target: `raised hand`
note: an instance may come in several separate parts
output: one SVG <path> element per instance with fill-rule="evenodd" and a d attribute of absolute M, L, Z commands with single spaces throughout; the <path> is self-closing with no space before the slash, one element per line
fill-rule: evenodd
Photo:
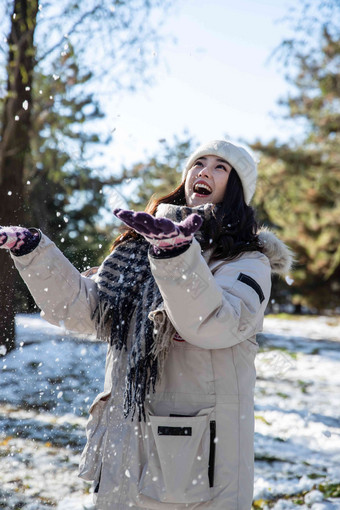
<path fill-rule="evenodd" d="M 9 249 L 13 254 L 18 255 L 23 255 L 30 252 L 38 245 L 40 238 L 39 230 L 32 229 L 32 231 L 26 228 L 22 227 L 10 226 L 0 227 L 0 248 Z"/>
<path fill-rule="evenodd" d="M 190 244 L 195 233 L 201 227 L 203 220 L 198 214 L 192 214 L 180 223 L 176 223 L 169 219 L 165 218 L 157 218 L 145 212 L 136 212 L 120 209 L 116 209 L 112 212 L 127 225 L 143 236 L 153 245 L 162 250 L 168 250 Z"/>

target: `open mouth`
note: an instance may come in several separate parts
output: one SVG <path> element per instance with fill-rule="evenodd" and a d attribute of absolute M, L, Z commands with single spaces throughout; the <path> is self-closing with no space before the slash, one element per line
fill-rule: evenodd
<path fill-rule="evenodd" d="M 209 185 L 206 184 L 201 182 L 199 182 L 195 184 L 193 188 L 194 193 L 199 194 L 197 195 L 207 196 L 211 194 L 212 192 L 212 190 Z"/>

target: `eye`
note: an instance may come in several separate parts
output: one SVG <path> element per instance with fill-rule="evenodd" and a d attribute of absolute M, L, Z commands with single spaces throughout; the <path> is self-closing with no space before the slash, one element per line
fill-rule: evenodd
<path fill-rule="evenodd" d="M 199 160 L 195 162 L 193 166 L 194 167 L 199 166 L 203 166 L 203 162 Z"/>
<path fill-rule="evenodd" d="M 228 172 L 228 168 L 226 166 L 222 164 L 218 164 L 216 167 L 216 168 L 221 169 L 227 172 Z"/>

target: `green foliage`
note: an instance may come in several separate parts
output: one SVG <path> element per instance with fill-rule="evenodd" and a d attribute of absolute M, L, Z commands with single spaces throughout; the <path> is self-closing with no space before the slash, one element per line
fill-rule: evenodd
<path fill-rule="evenodd" d="M 272 497 L 268 499 L 259 499 L 253 501 L 252 510 L 256 510 L 274 508 L 277 501 L 283 499 L 291 502 L 296 505 L 305 505 L 305 496 L 313 490 L 317 490 L 323 493 L 324 498 L 338 498 L 340 495 L 340 485 L 337 483 L 329 483 L 317 483 L 310 489 L 308 491 L 304 490 L 298 493 L 290 495 L 282 494 L 277 495 Z M 306 476 L 311 479 L 315 479 L 324 478 L 325 474 L 313 473 Z M 271 461 L 280 460 L 281 459 L 269 459 L 269 463 Z"/>
<path fill-rule="evenodd" d="M 326 484 L 319 484 L 318 489 L 319 490 L 323 493 L 326 498 L 331 497 L 335 498 L 339 498 L 340 496 L 340 484 L 338 483 L 330 483 Z"/>
<path fill-rule="evenodd" d="M 30 156 L 26 158 L 24 185 L 24 192 L 26 207 L 25 216 L 31 225 L 37 226 L 62 245 L 62 249 L 74 264 L 81 269 L 89 265 L 96 265 L 102 257 L 107 244 L 105 229 L 98 227 L 105 201 L 102 189 L 104 182 L 100 177 L 100 168 L 89 167 L 88 162 L 91 157 L 91 149 L 108 142 L 99 137 L 96 132 L 90 130 L 91 123 L 102 117 L 102 113 L 92 93 L 88 92 L 86 86 L 91 77 L 90 73 L 83 74 L 80 70 L 74 52 L 71 50 L 54 64 L 54 78 L 36 72 L 34 81 Z"/>
<path fill-rule="evenodd" d="M 289 118 L 295 121 L 302 119 L 304 128 L 302 136 L 285 144 L 274 140 L 266 144 L 257 141 L 251 146 L 262 154 L 258 189 L 255 199 L 255 203 L 266 222 L 279 230 L 279 235 L 296 253 L 296 261 L 294 273 L 293 302 L 298 305 L 306 305 L 319 311 L 336 307 L 340 304 L 339 280 L 340 274 L 340 83 L 339 79 L 340 47 L 340 5 L 336 2 L 330 2 L 332 18 L 327 17 L 330 11 L 323 11 L 324 16 L 313 18 L 313 23 L 308 23 L 312 15 L 306 7 L 294 40 L 283 41 L 281 57 L 289 71 L 289 80 L 296 88 L 281 104 L 285 107 Z"/>

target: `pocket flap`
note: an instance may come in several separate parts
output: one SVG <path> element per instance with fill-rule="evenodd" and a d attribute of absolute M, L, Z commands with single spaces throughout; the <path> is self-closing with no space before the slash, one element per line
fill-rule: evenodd
<path fill-rule="evenodd" d="M 144 468 L 140 482 L 140 493 L 159 501 L 174 503 L 192 503 L 211 500 L 209 475 L 210 449 L 210 421 L 214 408 L 201 410 L 196 416 L 148 416 L 149 422 L 152 432 L 147 435 L 147 464 Z"/>

